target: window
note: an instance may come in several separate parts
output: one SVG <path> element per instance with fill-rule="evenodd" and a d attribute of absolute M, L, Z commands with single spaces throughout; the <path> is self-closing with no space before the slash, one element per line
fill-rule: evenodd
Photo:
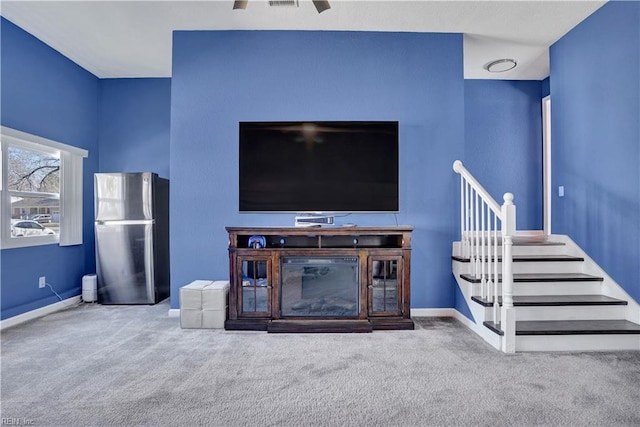
<path fill-rule="evenodd" d="M 73 245 L 82 243 L 82 159 L 88 155 L 88 151 L 1 126 L 1 151 L 0 198 L 2 202 L 2 209 L 0 213 L 0 231 L 2 248 L 12 248 L 48 244 Z"/>

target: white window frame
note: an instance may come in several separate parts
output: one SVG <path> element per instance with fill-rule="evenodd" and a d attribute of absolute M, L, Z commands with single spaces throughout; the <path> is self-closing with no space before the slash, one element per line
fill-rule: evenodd
<path fill-rule="evenodd" d="M 2 206 L 0 210 L 0 248 L 4 249 L 56 244 L 63 246 L 77 245 L 82 244 L 82 233 L 83 225 L 82 221 L 83 181 L 83 158 L 88 157 L 88 151 L 38 136 L 6 127 L 0 125 L 0 132 L 2 156 L 2 168 L 0 176 L 0 200 Z M 37 236 L 30 236 L 26 238 L 11 238 L 11 195 L 4 185 L 7 181 L 8 165 L 7 147 L 12 146 L 43 152 L 59 152 L 61 161 L 60 176 L 60 234 Z"/>

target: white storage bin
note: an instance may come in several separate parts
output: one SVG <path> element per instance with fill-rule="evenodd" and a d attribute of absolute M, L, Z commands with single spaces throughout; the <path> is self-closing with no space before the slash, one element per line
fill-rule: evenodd
<path fill-rule="evenodd" d="M 212 283 L 212 281 L 200 280 L 196 280 L 187 285 L 180 288 L 180 309 L 202 309 L 202 291 L 204 288 Z"/>
<path fill-rule="evenodd" d="M 224 324 L 227 316 L 229 281 L 220 281 L 196 280 L 180 288 L 180 323 L 182 328 L 187 329 L 207 328 L 216 329 L 224 328 Z"/>
<path fill-rule="evenodd" d="M 226 318 L 226 312 L 227 314 L 226 308 L 222 310 L 202 310 L 202 328 L 215 329 L 223 329 Z"/>
<path fill-rule="evenodd" d="M 93 274 L 86 275 L 82 277 L 82 300 L 85 302 L 95 302 L 97 299 L 97 275 Z"/>
<path fill-rule="evenodd" d="M 186 329 L 197 329 L 202 328 L 203 314 L 203 310 L 199 309 L 187 309 L 181 308 L 180 313 L 180 322 L 181 328 Z"/>
<path fill-rule="evenodd" d="M 213 281 L 202 290 L 202 306 L 203 310 L 225 310 L 228 304 L 229 281 Z"/>

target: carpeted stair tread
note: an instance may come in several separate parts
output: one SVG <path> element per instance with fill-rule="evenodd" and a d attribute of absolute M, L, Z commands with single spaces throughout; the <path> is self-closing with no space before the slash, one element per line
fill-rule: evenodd
<path fill-rule="evenodd" d="M 579 335 L 628 334 L 640 334 L 640 325 L 626 320 L 566 320 L 562 321 L 516 321 L 516 335 Z M 504 332 L 500 329 L 500 325 L 493 322 L 487 321 L 482 323 L 490 329 L 502 336 Z"/>
<path fill-rule="evenodd" d="M 525 296 L 513 296 L 514 306 L 598 306 L 621 305 L 628 305 L 627 301 L 614 298 L 603 295 L 527 295 Z M 493 300 L 489 300 L 484 298 L 473 296 L 472 300 L 486 307 L 493 307 Z M 500 296 L 498 302 L 502 306 L 502 299 Z"/>
<path fill-rule="evenodd" d="M 568 255 L 513 255 L 513 262 L 563 262 L 567 261 L 572 262 L 579 262 L 584 261 L 585 258 Z M 466 258 L 458 256 L 452 256 L 452 260 L 460 262 L 470 263 L 470 258 Z M 502 262 L 502 257 L 498 255 L 498 262 Z M 491 257 L 492 262 L 495 257 Z M 485 256 L 485 260 L 489 259 Z"/>
<path fill-rule="evenodd" d="M 572 282 L 595 281 L 603 281 L 602 277 L 581 273 L 525 273 L 521 274 L 513 274 L 514 282 Z M 481 277 L 475 277 L 471 274 L 461 274 L 460 278 L 472 283 L 481 283 Z M 498 275 L 498 282 L 502 281 L 501 275 Z"/>

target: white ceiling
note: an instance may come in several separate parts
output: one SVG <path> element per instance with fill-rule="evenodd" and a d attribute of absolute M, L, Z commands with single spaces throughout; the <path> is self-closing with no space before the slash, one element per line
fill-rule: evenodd
<path fill-rule="evenodd" d="M 0 7 L 2 16 L 22 28 L 100 78 L 147 77 L 171 77 L 172 30 L 335 30 L 464 33 L 464 78 L 480 79 L 541 80 L 549 75 L 548 47 L 607 1 L 574 0 L 528 1 L 524 0 L 464 1 L 460 0 L 368 1 L 330 0 L 331 9 L 318 14 L 310 0 L 299 0 L 299 7 L 269 7 L 267 0 L 249 0 L 246 10 L 232 10 L 233 0 L 186 1 L 11 1 L 1 0 Z M 513 58 L 519 63 L 515 69 L 502 73 L 489 73 L 483 68 L 488 62 L 501 58 Z"/>

